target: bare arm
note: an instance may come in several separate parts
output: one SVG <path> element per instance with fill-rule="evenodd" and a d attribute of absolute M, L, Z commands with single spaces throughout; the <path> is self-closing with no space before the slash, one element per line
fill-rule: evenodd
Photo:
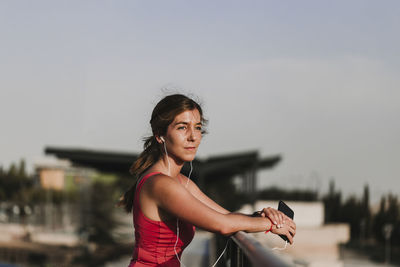
<path fill-rule="evenodd" d="M 150 196 L 156 203 L 160 207 L 177 217 L 189 222 L 199 227 L 212 232 L 216 232 L 225 235 L 229 235 L 238 231 L 255 232 L 264 231 L 271 228 L 271 222 L 268 218 L 262 217 L 254 218 L 239 214 L 226 213 L 222 213 L 211 208 L 195 197 L 180 184 L 168 176 L 160 175 L 149 179 L 149 188 L 148 186 Z"/>
<path fill-rule="evenodd" d="M 263 217 L 268 217 L 274 225 L 272 232 L 278 234 L 288 234 L 290 231 L 290 237 L 291 243 L 293 242 L 291 238 L 294 237 L 296 229 L 296 224 L 291 219 L 281 212 L 275 209 L 271 208 L 265 208 L 258 212 L 258 216 Z M 183 184 L 187 184 L 187 188 L 192 195 L 201 202 L 210 208 L 220 213 L 224 214 L 237 215 L 241 215 L 240 219 L 245 214 L 232 213 L 221 206 L 208 197 L 207 195 L 203 193 L 193 181 L 189 179 L 184 175 L 180 174 L 183 179 Z M 286 228 L 288 225 L 288 231 L 284 232 L 285 229 L 280 228 Z"/>

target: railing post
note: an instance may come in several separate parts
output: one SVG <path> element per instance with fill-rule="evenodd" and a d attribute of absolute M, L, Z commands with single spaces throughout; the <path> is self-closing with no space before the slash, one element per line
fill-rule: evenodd
<path fill-rule="evenodd" d="M 249 259 L 247 255 L 244 254 L 242 250 L 241 251 L 241 252 L 243 256 L 243 261 L 242 266 L 246 266 L 245 267 L 249 266 L 253 266 L 253 265 Z"/>
<path fill-rule="evenodd" d="M 231 267 L 243 267 L 243 255 L 242 251 L 238 245 L 234 242 L 229 243 L 231 244 L 230 246 L 231 264 L 230 262 Z"/>

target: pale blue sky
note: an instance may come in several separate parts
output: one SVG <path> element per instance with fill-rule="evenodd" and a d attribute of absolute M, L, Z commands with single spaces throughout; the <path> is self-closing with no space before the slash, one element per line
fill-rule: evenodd
<path fill-rule="evenodd" d="M 17 1 L 5 0 L 0 2 L 0 115 L 1 121 L 0 162 L 4 167 L 24 156 L 30 165 L 42 156 L 45 145 L 140 152 L 142 137 L 149 133 L 148 120 L 154 104 L 167 92 L 177 91 L 196 95 L 203 103 L 206 115 L 210 119 L 209 129 L 199 153 L 199 157 L 258 149 L 261 155 L 283 154 L 283 161 L 274 171 L 260 172 L 261 186 L 274 184 L 283 187 L 314 187 L 318 176 L 321 190 L 327 190 L 329 178 L 334 177 L 339 188 L 348 193 L 361 193 L 363 184 L 369 183 L 374 199 L 389 191 L 400 194 L 400 150 L 398 118 L 400 114 L 400 36 L 400 1 L 120 1 Z"/>

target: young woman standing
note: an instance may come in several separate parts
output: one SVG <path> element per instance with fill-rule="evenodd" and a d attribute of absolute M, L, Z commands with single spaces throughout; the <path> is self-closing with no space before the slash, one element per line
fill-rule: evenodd
<path fill-rule="evenodd" d="M 154 108 L 150 122 L 153 134 L 145 140 L 144 149 L 131 168 L 131 173 L 136 177 L 136 182 L 124 195 L 121 201 L 127 212 L 133 211 L 133 215 L 135 231 L 135 245 L 132 260 L 129 267 L 153 266 L 176 267 L 180 266 L 180 258 L 183 250 L 192 240 L 196 226 L 208 231 L 225 235 L 230 235 L 238 231 L 253 232 L 270 231 L 275 234 L 286 235 L 292 244 L 296 229 L 295 223 L 281 212 L 271 208 L 266 208 L 259 212 L 259 218 L 230 212 L 219 205 L 205 195 L 191 180 L 180 173 L 182 167 L 185 162 L 190 162 L 194 159 L 202 138 L 205 121 L 201 107 L 193 100 L 183 95 L 175 94 L 163 98 Z"/>

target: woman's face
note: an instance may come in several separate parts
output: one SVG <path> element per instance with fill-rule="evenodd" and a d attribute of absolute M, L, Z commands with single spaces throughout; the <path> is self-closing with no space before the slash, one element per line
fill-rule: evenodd
<path fill-rule="evenodd" d="M 194 158 L 202 138 L 202 130 L 201 117 L 199 112 L 197 109 L 185 111 L 177 115 L 172 123 L 168 127 L 166 135 L 164 138 L 168 153 L 171 156 L 176 160 L 181 161 L 178 163 L 182 163 L 186 161 L 192 161 Z"/>

